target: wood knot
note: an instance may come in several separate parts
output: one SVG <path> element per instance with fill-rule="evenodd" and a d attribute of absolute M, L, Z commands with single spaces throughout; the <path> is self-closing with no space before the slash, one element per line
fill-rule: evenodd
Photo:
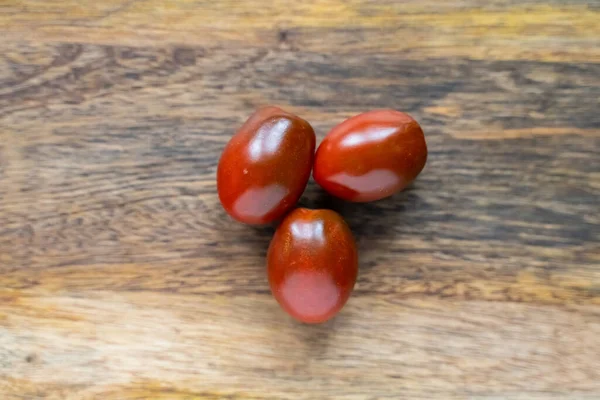
<path fill-rule="evenodd" d="M 289 35 L 289 31 L 285 30 L 279 30 L 278 33 L 278 41 L 281 43 L 286 43 L 288 40 Z"/>
<path fill-rule="evenodd" d="M 175 61 L 178 65 L 185 66 L 190 66 L 195 65 L 196 61 L 196 54 L 194 50 L 189 48 L 176 48 L 174 51 L 173 57 Z"/>
<path fill-rule="evenodd" d="M 25 361 L 28 363 L 32 363 L 36 361 L 38 358 L 36 354 L 32 353 L 30 354 L 29 354 L 25 357 Z"/>

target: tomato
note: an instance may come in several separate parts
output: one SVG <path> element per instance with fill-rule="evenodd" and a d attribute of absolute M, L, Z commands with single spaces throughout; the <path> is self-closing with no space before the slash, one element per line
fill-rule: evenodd
<path fill-rule="evenodd" d="M 236 220 L 250 224 L 266 224 L 282 216 L 294 206 L 305 189 L 313 165 L 316 138 L 312 127 L 304 120 L 277 107 L 266 107 L 255 112 L 229 141 L 224 150 L 219 161 L 217 171 L 217 188 L 220 201 L 226 211 Z"/>
<path fill-rule="evenodd" d="M 320 323 L 332 318 L 345 304 L 355 284 L 358 270 L 358 260 L 355 242 L 350 229 L 339 214 L 330 210 L 312 210 L 300 208 L 290 213 L 282 222 L 270 243 L 267 258 L 269 283 L 274 296 L 284 310 L 297 320 L 307 323 Z"/>
<path fill-rule="evenodd" d="M 404 188 L 415 179 L 425 166 L 427 155 L 427 148 L 423 132 L 419 124 L 409 115 L 393 110 L 378 110 L 363 113 L 346 120 L 332 129 L 327 135 L 317 150 L 313 174 L 315 179 L 326 191 L 335 196 L 349 201 L 362 202 L 374 201 L 387 197 Z"/>

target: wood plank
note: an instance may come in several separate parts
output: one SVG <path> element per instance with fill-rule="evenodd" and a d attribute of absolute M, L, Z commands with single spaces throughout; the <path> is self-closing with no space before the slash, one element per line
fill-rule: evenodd
<path fill-rule="evenodd" d="M 199 0 L 113 0 L 100 2 L 71 0 L 52 1 L 26 0 L 5 0 L 0 11 L 0 31 L 16 39 L 120 45 L 173 45 L 245 48 L 250 45 L 268 48 L 280 46 L 332 54 L 365 53 L 400 53 L 402 57 L 415 59 L 459 56 L 473 59 L 496 60 L 532 59 L 550 61 L 600 61 L 600 12 L 593 1 L 517 1 L 511 0 L 488 2 L 473 0 L 441 2 L 431 0 L 387 1 L 370 2 L 363 0 L 313 0 L 298 2 L 283 0 L 271 1 L 267 7 L 259 2 L 230 0 L 214 2 Z"/>
<path fill-rule="evenodd" d="M 5 0 L 0 6 L 0 399 L 400 399 L 595 399 L 600 397 L 600 71 L 600 11 L 594 1 L 479 0 L 432 1 L 310 0 L 306 2 L 273 1 L 267 8 L 254 1 L 146 0 L 74 1 Z M 374 108 L 395 108 L 411 113 L 423 126 L 429 146 L 428 166 L 412 187 L 390 199 L 370 204 L 349 204 L 330 198 L 311 181 L 300 204 L 338 210 L 349 223 L 359 243 L 360 267 L 356 290 L 339 317 L 321 326 L 296 324 L 280 310 L 267 289 L 264 258 L 274 227 L 254 228 L 234 223 L 218 205 L 214 181 L 219 152 L 235 129 L 259 106 L 275 103 L 311 121 L 320 140 L 330 128 L 351 115 Z"/>
<path fill-rule="evenodd" d="M 11 58 L 30 57 L 23 63 L 9 62 L 4 70 L 27 71 L 28 75 L 11 74 L 6 81 L 11 89 L 0 98 L 6 128 L 2 134 L 3 196 L 0 221 L 4 229 L 1 267 L 12 287 L 65 285 L 101 289 L 132 285 L 139 289 L 223 292 L 267 292 L 264 276 L 253 272 L 264 264 L 263 257 L 272 229 L 254 229 L 231 223 L 217 202 L 214 175 L 220 149 L 246 116 L 262 104 L 279 103 L 315 122 L 319 137 L 344 118 L 365 109 L 391 106 L 414 114 L 424 125 L 430 149 L 429 165 L 412 189 L 387 201 L 358 206 L 330 200 L 311 182 L 303 201 L 305 205 L 331 207 L 343 213 L 359 238 L 363 267 L 357 293 L 431 294 L 467 298 L 502 300 L 598 302 L 600 279 L 596 266 L 600 260 L 597 197 L 600 187 L 599 114 L 594 114 L 599 98 L 598 65 L 452 60 L 428 66 L 390 56 L 348 57 L 342 65 L 321 54 L 284 51 L 271 55 L 254 48 L 234 56 L 226 51 L 206 53 L 198 49 L 166 49 L 64 45 L 33 47 L 5 44 Z M 160 280 L 165 265 L 172 265 L 172 281 Z M 505 131 L 519 133 L 499 142 Z M 35 117 L 43 113 L 43 126 Z"/>
<path fill-rule="evenodd" d="M 4 292 L 5 300 L 0 308 L 1 322 L 0 371 L 12 377 L 6 384 L 23 388 L 22 382 L 40 383 L 48 395 L 66 399 L 188 399 L 192 398 L 275 399 L 394 399 L 401 395 L 416 399 L 505 398 L 515 394 L 535 399 L 570 395 L 581 399 L 600 388 L 600 320 L 597 307 L 551 307 L 513 303 L 471 302 L 440 300 L 401 300 L 393 296 L 353 297 L 340 317 L 321 326 L 298 325 L 285 316 L 269 295 L 255 295 L 238 297 L 188 296 L 171 294 L 86 292 L 43 296 Z"/>

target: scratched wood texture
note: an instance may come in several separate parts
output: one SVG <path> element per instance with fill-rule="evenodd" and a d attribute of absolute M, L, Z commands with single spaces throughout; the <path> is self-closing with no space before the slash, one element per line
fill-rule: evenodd
<path fill-rule="evenodd" d="M 598 1 L 460 0 L 367 1 L 363 0 L 258 1 L 142 0 L 3 0 L 0 4 L 0 399 L 10 399 L 455 399 L 599 399 L 600 393 L 600 10 Z M 345 118 L 365 110 L 387 107 L 410 112 L 423 124 L 429 147 L 429 162 L 414 186 L 391 199 L 357 206 L 329 198 L 312 181 L 301 201 L 305 206 L 334 208 L 346 217 L 359 243 L 360 271 L 355 293 L 339 317 L 318 327 L 297 324 L 281 311 L 267 289 L 264 255 L 274 228 L 252 228 L 232 222 L 219 206 L 214 186 L 218 154 L 232 133 L 256 107 L 275 103 L 311 121 L 320 137 Z"/>

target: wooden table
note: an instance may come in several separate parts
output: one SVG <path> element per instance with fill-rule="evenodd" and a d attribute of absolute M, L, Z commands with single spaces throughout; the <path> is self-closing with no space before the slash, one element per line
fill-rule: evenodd
<path fill-rule="evenodd" d="M 0 399 L 11 399 L 516 399 L 599 399 L 600 391 L 600 11 L 597 1 L 472 0 L 438 1 L 311 0 L 307 1 L 171 0 L 3 0 L 0 9 Z M 311 181 L 301 204 L 336 209 L 346 217 L 359 243 L 360 270 L 355 292 L 339 317 L 317 327 L 296 323 L 279 309 L 267 286 L 264 257 L 273 228 L 253 228 L 232 222 L 218 205 L 214 174 L 221 149 L 237 127 L 259 106 L 275 103 L 311 121 L 321 139 L 332 126 L 359 112 L 383 107 L 407 111 L 422 123 L 430 149 L 426 169 L 411 188 L 390 199 L 370 204 L 348 204 L 330 198 Z"/>

